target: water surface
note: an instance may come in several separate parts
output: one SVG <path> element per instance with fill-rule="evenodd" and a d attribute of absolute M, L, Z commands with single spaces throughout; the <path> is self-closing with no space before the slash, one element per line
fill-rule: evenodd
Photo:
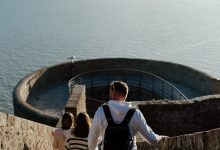
<path fill-rule="evenodd" d="M 36 1 L 32 0 L 0 0 L 0 111 L 9 113 L 13 113 L 12 90 L 22 77 L 40 68 L 67 61 L 67 57 L 74 55 L 80 59 L 107 57 L 121 57 L 140 58 L 169 61 L 186 65 L 193 67 L 208 73 L 216 77 L 220 77 L 220 27 L 220 22 L 219 18 L 220 12 L 220 0 L 61 0 L 40 0 Z"/>

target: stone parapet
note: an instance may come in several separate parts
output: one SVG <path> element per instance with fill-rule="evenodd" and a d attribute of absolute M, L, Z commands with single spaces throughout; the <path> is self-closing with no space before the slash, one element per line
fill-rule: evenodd
<path fill-rule="evenodd" d="M 86 112 L 86 95 L 85 90 L 86 92 L 85 85 L 75 85 L 75 87 L 73 88 L 66 105 L 65 108 L 65 112 L 70 112 L 74 115 L 75 119 L 77 115 L 81 112 Z"/>
<path fill-rule="evenodd" d="M 139 108 L 142 112 L 148 124 L 153 128 L 155 132 L 163 135 L 176 136 L 186 134 L 190 134 L 196 132 L 206 131 L 218 128 L 220 127 L 220 121 L 217 116 L 220 116 L 220 97 L 216 95 L 208 96 L 195 99 L 192 101 L 156 101 L 134 102 Z"/>
<path fill-rule="evenodd" d="M 144 142 L 139 139 L 138 145 L 138 149 L 143 150 L 180 150 L 220 150 L 220 123 L 219 119 L 220 113 L 220 95 L 210 95 L 208 96 L 198 97 L 190 101 L 151 101 L 133 102 L 133 106 L 134 105 L 138 106 L 143 113 L 145 117 L 147 122 L 152 128 L 155 132 L 161 135 L 166 135 L 171 136 L 155 145 L 151 145 L 146 142 Z"/>
<path fill-rule="evenodd" d="M 21 118 L 13 116 L 13 115 L 2 113 L 0 111 L 0 149 L 7 150 L 53 150 L 52 146 L 52 142 L 53 138 L 51 134 L 51 133 L 54 129 L 55 128 L 49 126 L 38 123 Z"/>
<path fill-rule="evenodd" d="M 179 136 L 171 137 L 168 138 L 161 141 L 156 145 L 151 145 L 146 142 L 138 142 L 137 145 L 139 150 L 182 150 L 219 150 L 220 148 L 220 128 L 219 128 L 208 131 L 198 132 L 197 132 L 193 134 L 187 134 Z"/>
<path fill-rule="evenodd" d="M 0 149 L 7 150 L 53 150 L 52 146 L 52 142 L 53 138 L 51 133 L 55 128 L 45 125 L 14 116 L 0 112 Z M 191 134 L 187 134 L 183 135 L 170 137 L 165 139 L 161 141 L 155 145 L 150 145 L 149 143 L 141 141 L 137 142 L 138 150 L 144 150 L 148 149 L 149 150 L 220 150 L 220 128 L 216 128 L 208 131 L 196 132 Z"/>
<path fill-rule="evenodd" d="M 41 78 L 43 75 L 47 70 L 48 69 L 42 69 L 40 70 L 35 72 L 35 73 L 28 75 L 23 79 L 18 84 L 13 92 L 14 113 L 17 116 L 31 120 L 37 122 L 46 124 L 51 126 L 55 126 L 57 124 L 59 117 L 52 114 L 47 113 L 36 108 L 27 103 L 27 100 L 31 93 L 37 89 L 35 88 L 41 88 L 37 86 L 38 84 L 38 80 L 41 80 Z"/>

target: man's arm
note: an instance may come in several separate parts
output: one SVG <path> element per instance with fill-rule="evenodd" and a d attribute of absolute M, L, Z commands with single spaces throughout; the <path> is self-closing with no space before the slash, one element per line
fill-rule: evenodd
<path fill-rule="evenodd" d="M 138 118 L 137 116 L 138 122 L 137 120 L 138 124 L 138 130 L 144 138 L 152 144 L 155 144 L 161 140 L 161 137 L 153 132 L 153 130 L 148 126 L 144 117 L 142 113 L 138 110 L 137 112 L 138 114 Z"/>
<path fill-rule="evenodd" d="M 57 149 L 58 147 L 58 142 L 57 135 L 58 129 L 56 129 L 56 130 L 52 132 L 53 140 L 52 145 L 54 149 Z"/>
<path fill-rule="evenodd" d="M 98 143 L 98 139 L 100 135 L 100 118 L 101 112 L 100 108 L 96 111 L 92 124 L 92 126 L 89 133 L 88 138 L 88 144 L 89 150 L 96 150 L 97 148 Z"/>

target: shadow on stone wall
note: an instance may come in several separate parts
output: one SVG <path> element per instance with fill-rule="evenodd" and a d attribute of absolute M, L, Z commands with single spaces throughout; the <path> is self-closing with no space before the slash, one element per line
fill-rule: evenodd
<path fill-rule="evenodd" d="M 69 81 L 67 80 L 71 78 L 71 64 L 67 64 L 65 65 L 59 65 L 48 68 L 44 68 L 26 76 L 24 79 L 22 79 L 16 87 L 13 93 L 14 110 L 14 114 L 17 116 L 28 119 L 34 121 L 52 126 L 56 126 L 57 123 L 59 119 L 59 117 L 40 110 L 34 107 L 27 103 L 28 99 L 36 92 L 40 89 L 41 90 L 48 88 L 48 86 L 62 82 L 66 81 L 66 83 Z"/>
<path fill-rule="evenodd" d="M 148 102 L 142 103 L 144 102 L 139 102 L 139 108 L 142 112 L 145 117 L 147 122 L 153 129 L 157 133 L 164 135 L 174 136 L 193 133 L 196 132 L 206 131 L 220 127 L 220 122 L 219 118 L 220 114 L 220 98 L 215 98 L 210 96 L 205 98 L 208 98 L 204 100 L 190 101 L 154 101 Z"/>

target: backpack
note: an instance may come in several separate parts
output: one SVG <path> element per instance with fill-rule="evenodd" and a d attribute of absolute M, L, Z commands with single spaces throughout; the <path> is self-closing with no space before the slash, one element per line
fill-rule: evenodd
<path fill-rule="evenodd" d="M 103 104 L 105 105 L 102 105 L 108 124 L 108 125 L 105 131 L 104 139 L 101 144 L 103 146 L 103 150 L 130 150 L 133 144 L 133 139 L 130 134 L 130 131 L 128 125 L 135 111 L 135 108 L 131 108 L 127 113 L 123 121 L 119 124 L 114 123 L 113 119 L 110 112 L 109 106 L 107 104 Z"/>

